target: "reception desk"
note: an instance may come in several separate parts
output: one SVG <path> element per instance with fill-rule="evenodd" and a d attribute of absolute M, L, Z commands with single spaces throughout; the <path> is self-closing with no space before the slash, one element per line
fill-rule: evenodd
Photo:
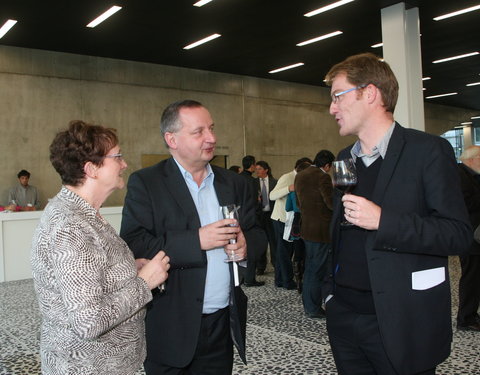
<path fill-rule="evenodd" d="M 34 211 L 28 212 L 0 213 L 0 282 L 18 280 L 31 278 L 30 254 L 32 237 L 43 211 Z M 106 207 L 100 209 L 101 214 L 115 229 L 118 233 L 120 229 L 122 207 Z"/>

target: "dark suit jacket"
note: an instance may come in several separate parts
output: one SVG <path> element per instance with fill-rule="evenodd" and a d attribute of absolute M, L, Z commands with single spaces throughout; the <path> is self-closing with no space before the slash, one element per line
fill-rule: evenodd
<path fill-rule="evenodd" d="M 475 173 L 472 169 L 463 164 L 459 164 L 459 170 L 462 192 L 469 215 L 472 228 L 475 229 L 480 225 L 480 190 L 479 175 Z M 475 241 L 473 241 L 468 252 L 471 254 L 480 254 L 480 244 Z"/>
<path fill-rule="evenodd" d="M 302 238 L 309 241 L 316 242 L 331 243 L 329 229 L 332 216 L 332 201 L 333 187 L 331 177 L 316 166 L 310 166 L 296 175 L 294 184 L 298 203 L 301 214 L 301 228 L 300 233 Z"/>
<path fill-rule="evenodd" d="M 254 179 L 255 183 L 255 188 L 257 192 L 259 199 L 257 207 L 257 213 L 261 212 L 262 210 L 261 193 L 261 189 L 260 178 L 256 178 Z M 269 196 L 271 191 L 276 187 L 277 181 L 275 178 L 269 176 L 269 183 L 267 195 Z M 269 200 L 270 211 L 273 211 L 275 201 Z"/>
<path fill-rule="evenodd" d="M 184 367 L 192 360 L 196 346 L 201 322 L 207 263 L 205 251 L 201 251 L 198 230 L 201 226 L 199 217 L 187 186 L 175 161 L 171 158 L 151 167 L 140 170 L 132 174 L 129 179 L 120 234 L 132 250 L 136 258 L 152 258 L 161 248 L 169 255 L 171 267 L 164 294 L 155 293 L 153 300 L 148 307 L 146 321 L 147 353 L 148 358 L 153 361 L 157 359 L 162 363 L 175 367 Z M 246 237 L 254 225 L 255 219 L 254 209 L 248 200 L 245 179 L 230 171 L 211 165 L 215 176 L 214 185 L 220 206 L 233 203 L 240 206 L 239 214 L 241 227 Z M 246 297 L 240 287 L 234 288 L 232 283 L 230 307 L 232 337 L 242 358 L 245 358 Z"/>
<path fill-rule="evenodd" d="M 262 228 L 262 218 L 258 215 L 259 208 L 261 211 L 261 205 L 259 202 L 259 198 L 258 183 L 256 178 L 252 177 L 252 173 L 244 169 L 239 175 L 246 179 L 249 191 L 249 196 L 252 205 L 255 209 L 256 217 L 256 227 L 249 232 L 247 247 L 249 265 L 246 267 L 254 267 L 256 262 L 261 259 L 267 248 L 268 244 L 265 232 Z"/>
<path fill-rule="evenodd" d="M 460 188 L 457 166 L 451 145 L 444 139 L 411 129 L 406 129 L 396 124 L 374 188 L 373 200 L 382 210 L 378 231 L 369 231 L 365 246 L 368 268 L 377 318 L 384 347 L 388 356 L 399 375 L 411 374 L 433 368 L 448 357 L 452 338 L 451 321 L 451 304 L 448 268 L 448 255 L 462 255 L 471 243 L 472 233 Z M 332 222 L 333 235 L 334 267 L 340 236 L 340 222 L 343 209 L 340 193 L 334 196 L 334 214 Z M 416 276 L 428 275 L 429 284 L 420 290 Z M 338 160 L 349 158 L 351 146 L 339 153 Z M 433 279 L 432 274 L 440 276 L 444 273 L 445 279 Z"/>

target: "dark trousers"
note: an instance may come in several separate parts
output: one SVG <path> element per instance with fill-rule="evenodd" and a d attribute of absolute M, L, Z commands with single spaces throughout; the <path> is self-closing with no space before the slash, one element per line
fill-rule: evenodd
<path fill-rule="evenodd" d="M 293 268 L 292 263 L 293 247 L 293 243 L 283 240 L 283 236 L 285 225 L 286 224 L 282 222 L 274 219 L 273 224 L 277 238 L 276 260 L 275 271 L 275 285 L 279 287 L 290 288 L 295 288 L 295 284 L 293 280 Z"/>
<path fill-rule="evenodd" d="M 303 278 L 303 283 L 302 298 L 305 312 L 308 314 L 316 314 L 320 313 L 322 304 L 322 299 L 327 296 L 322 296 L 322 285 L 326 275 L 329 256 L 330 254 L 330 244 L 326 243 L 304 240 L 305 246 L 305 266 Z"/>
<path fill-rule="evenodd" d="M 276 246 L 277 241 L 271 217 L 271 211 L 261 211 L 258 215 L 258 221 L 261 228 L 265 231 L 267 238 L 270 251 L 270 260 L 272 265 L 275 266 L 276 262 L 275 258 Z M 266 252 L 257 260 L 257 269 L 261 271 L 265 271 L 267 263 L 267 256 Z"/>
<path fill-rule="evenodd" d="M 472 255 L 468 255 L 460 258 L 462 272 L 459 284 L 459 304 L 457 318 L 457 324 L 460 326 L 467 326 L 475 323 L 479 317 L 477 312 L 480 302 L 480 255 L 474 254 Z"/>
<path fill-rule="evenodd" d="M 336 301 L 335 296 L 328 301 L 326 306 L 327 324 L 327 328 L 329 339 L 337 369 L 339 375 L 399 375 L 392 366 L 385 352 L 380 333 L 377 319 L 375 314 L 360 314 L 352 311 Z M 435 375 L 435 368 L 423 372 L 410 375 Z"/>
<path fill-rule="evenodd" d="M 247 267 L 245 273 L 245 283 L 253 284 L 256 280 L 256 269 L 258 269 L 257 265 L 259 260 L 262 256 L 265 257 L 266 249 L 268 245 L 267 237 L 263 229 L 256 227 L 249 231 L 247 241 Z"/>
<path fill-rule="evenodd" d="M 305 244 L 303 239 L 299 238 L 293 241 L 293 253 L 294 253 L 293 257 L 293 261 L 295 262 L 299 262 L 303 263 L 305 260 Z"/>
<path fill-rule="evenodd" d="M 228 307 L 211 314 L 202 315 L 201 325 L 197 347 L 192 362 L 183 368 L 177 368 L 165 365 L 153 360 L 147 359 L 144 364 L 146 375 L 227 375 L 232 373 L 233 365 L 233 344 L 230 333 L 229 312 Z"/>

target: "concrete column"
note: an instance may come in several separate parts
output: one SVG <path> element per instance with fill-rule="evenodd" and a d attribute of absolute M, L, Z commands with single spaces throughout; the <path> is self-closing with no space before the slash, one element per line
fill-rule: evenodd
<path fill-rule="evenodd" d="M 463 133 L 464 149 L 465 149 L 473 145 L 473 138 L 474 134 L 472 126 L 467 126 L 463 128 Z"/>
<path fill-rule="evenodd" d="M 425 131 L 424 104 L 422 85 L 422 74 L 419 19 L 418 8 L 413 8 L 406 11 L 404 3 L 399 3 L 381 10 L 382 25 L 383 55 L 386 62 L 388 62 L 395 74 L 399 83 L 399 98 L 394 115 L 396 120 L 405 127 L 413 128 Z"/>

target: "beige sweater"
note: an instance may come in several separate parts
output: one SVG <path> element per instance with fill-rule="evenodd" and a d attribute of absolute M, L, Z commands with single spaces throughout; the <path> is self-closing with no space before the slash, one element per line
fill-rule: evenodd
<path fill-rule="evenodd" d="M 286 212 L 285 208 L 287 197 L 289 193 L 289 186 L 293 184 L 295 179 L 296 172 L 294 170 L 281 176 L 278 181 L 274 189 L 270 192 L 269 199 L 275 201 L 274 209 L 271 216 L 272 220 L 278 220 L 285 223 L 286 219 Z"/>

